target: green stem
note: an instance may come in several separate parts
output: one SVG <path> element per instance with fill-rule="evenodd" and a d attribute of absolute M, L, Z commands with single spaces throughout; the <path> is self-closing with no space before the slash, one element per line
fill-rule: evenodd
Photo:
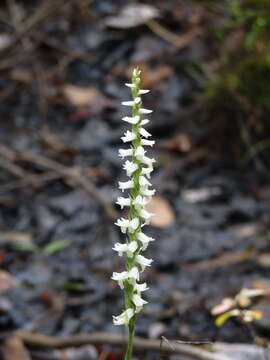
<path fill-rule="evenodd" d="M 128 341 L 127 348 L 125 356 L 125 360 L 131 360 L 132 355 L 133 343 L 135 331 L 135 327 L 136 317 L 134 316 L 130 321 L 128 327 Z"/>

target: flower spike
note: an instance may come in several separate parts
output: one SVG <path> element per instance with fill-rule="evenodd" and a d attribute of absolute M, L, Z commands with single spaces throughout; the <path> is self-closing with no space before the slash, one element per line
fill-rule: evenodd
<path fill-rule="evenodd" d="M 116 202 L 122 209 L 126 207 L 129 212 L 127 218 L 120 218 L 115 223 L 126 236 L 126 243 L 117 242 L 112 249 L 117 252 L 120 257 L 125 257 L 126 265 L 125 271 L 113 273 L 112 277 L 124 291 L 125 295 L 125 310 L 119 316 L 113 316 L 113 323 L 116 325 L 124 325 L 128 327 L 129 335 L 128 351 L 124 360 L 130 360 L 136 317 L 139 312 L 146 303 L 148 302 L 141 297 L 141 293 L 148 290 L 147 283 L 139 283 L 140 277 L 140 273 L 147 267 L 151 266 L 152 260 L 145 257 L 141 254 L 154 239 L 142 232 L 142 228 L 149 223 L 150 219 L 154 214 L 147 211 L 146 207 L 151 198 L 154 194 L 156 190 L 151 189 L 150 177 L 155 160 L 146 156 L 146 151 L 144 146 L 153 146 L 155 142 L 147 139 L 152 135 L 143 127 L 150 121 L 143 118 L 143 114 L 149 114 L 153 111 L 143 108 L 141 96 L 148 93 L 150 91 L 145 89 L 140 89 L 140 77 L 141 71 L 135 67 L 132 76 L 132 82 L 124 84 L 131 90 L 132 100 L 122 102 L 122 105 L 132 108 L 131 114 L 122 118 L 124 122 L 131 125 L 131 129 L 126 131 L 121 138 L 123 142 L 130 146 L 125 149 L 119 149 L 119 157 L 123 159 L 127 157 L 130 158 L 124 162 L 123 167 L 129 179 L 126 181 L 119 181 L 119 189 L 123 192 L 127 190 L 129 194 L 125 197 L 119 196 Z"/>

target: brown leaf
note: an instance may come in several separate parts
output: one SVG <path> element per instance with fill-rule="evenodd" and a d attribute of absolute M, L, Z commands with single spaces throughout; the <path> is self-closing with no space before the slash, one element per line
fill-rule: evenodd
<path fill-rule="evenodd" d="M 8 273 L 7 271 L 1 270 L 0 271 L 0 295 L 5 293 L 13 289 L 17 286 L 17 282 L 15 278 Z"/>
<path fill-rule="evenodd" d="M 164 64 L 157 66 L 154 68 L 150 67 L 148 63 L 144 62 L 138 62 L 140 63 L 130 65 L 126 71 L 126 74 L 127 78 L 130 78 L 134 67 L 136 64 L 140 68 L 142 72 L 142 76 L 141 87 L 147 89 L 151 89 L 157 86 L 162 82 L 168 78 L 173 74 L 173 70 L 171 66 Z M 119 68 L 117 69 L 116 67 L 115 72 L 120 74 L 123 70 L 124 69 Z"/>
<path fill-rule="evenodd" d="M 12 336 L 5 340 L 5 341 L 2 348 L 3 360 L 31 360 L 31 358 L 22 341 L 22 340 L 15 336 Z"/>
<path fill-rule="evenodd" d="M 151 218 L 151 224 L 152 226 L 161 227 L 159 228 L 167 227 L 173 224 L 175 220 L 175 214 L 169 202 L 165 199 L 161 197 L 154 197 L 146 207 L 148 211 L 155 214 L 156 215 Z"/>
<path fill-rule="evenodd" d="M 195 144 L 195 140 L 194 136 L 187 134 L 177 134 L 167 142 L 164 146 L 165 149 L 168 150 L 173 151 L 188 152 L 192 150 L 193 149 Z"/>
<path fill-rule="evenodd" d="M 82 87 L 70 84 L 67 84 L 63 86 L 62 90 L 64 95 L 69 102 L 73 105 L 78 107 L 83 106 L 87 106 L 96 105 L 97 103 L 104 102 L 105 99 L 103 95 L 95 88 L 86 87 Z"/>

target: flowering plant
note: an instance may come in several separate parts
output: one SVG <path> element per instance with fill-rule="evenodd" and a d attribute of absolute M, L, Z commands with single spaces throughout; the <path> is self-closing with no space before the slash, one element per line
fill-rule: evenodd
<path fill-rule="evenodd" d="M 117 316 L 113 316 L 113 321 L 115 325 L 127 325 L 129 333 L 127 350 L 125 360 L 131 359 L 136 319 L 138 313 L 147 302 L 142 298 L 141 293 L 148 289 L 146 283 L 139 283 L 140 278 L 140 274 L 146 267 L 151 265 L 153 259 L 148 259 L 141 254 L 154 239 L 148 236 L 143 232 L 143 228 L 154 214 L 147 211 L 145 207 L 156 191 L 150 188 L 151 184 L 149 181 L 155 160 L 146 156 L 146 152 L 143 146 L 154 146 L 154 141 L 147 139 L 152 135 L 143 127 L 150 121 L 147 119 L 143 119 L 143 115 L 151 113 L 153 111 L 142 108 L 142 104 L 141 95 L 148 93 L 149 90 L 140 89 L 140 76 L 141 72 L 138 68 L 134 68 L 132 76 L 132 82 L 125 85 L 131 89 L 132 101 L 126 101 L 121 104 L 132 107 L 132 116 L 124 116 L 122 120 L 132 125 L 131 131 L 128 130 L 121 139 L 125 143 L 131 144 L 128 149 L 119 149 L 119 156 L 123 159 L 129 156 L 131 160 L 126 160 L 123 166 L 129 179 L 127 182 L 119 182 L 119 187 L 122 192 L 129 189 L 129 193 L 127 197 L 118 197 L 117 204 L 122 208 L 129 207 L 129 214 L 128 218 L 122 218 L 117 220 L 116 225 L 120 227 L 122 233 L 127 235 L 125 243 L 116 243 L 113 248 L 121 256 L 125 255 L 126 259 L 126 270 L 120 273 L 114 272 L 111 278 L 119 283 L 120 288 L 124 290 L 125 306 L 125 311 Z"/>

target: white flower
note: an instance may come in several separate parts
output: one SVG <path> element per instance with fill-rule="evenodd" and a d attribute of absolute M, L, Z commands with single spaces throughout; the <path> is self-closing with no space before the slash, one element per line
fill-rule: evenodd
<path fill-rule="evenodd" d="M 126 232 L 129 226 L 130 222 L 128 219 L 122 218 L 120 220 L 119 218 L 115 224 L 116 225 L 120 227 L 121 228 L 121 232 L 123 233 L 127 233 Z"/>
<path fill-rule="evenodd" d="M 128 227 L 130 232 L 133 233 L 134 233 L 134 232 L 138 227 L 140 224 L 140 222 L 138 218 L 135 218 L 129 221 L 129 225 Z"/>
<path fill-rule="evenodd" d="M 142 138 L 141 143 L 143 146 L 151 146 L 152 147 L 155 143 L 156 142 L 152 140 L 151 142 L 151 140 L 143 139 Z"/>
<path fill-rule="evenodd" d="M 135 151 L 134 154 L 137 159 L 141 161 L 141 158 L 142 160 L 145 156 L 145 151 L 143 147 L 142 146 L 138 146 Z"/>
<path fill-rule="evenodd" d="M 138 247 L 138 243 L 135 241 L 133 241 L 129 243 L 127 247 L 127 256 L 129 257 L 133 257 L 134 254 Z"/>
<path fill-rule="evenodd" d="M 155 189 L 151 190 L 146 188 L 144 189 L 143 187 L 140 191 L 141 195 L 149 197 L 151 197 L 155 194 L 156 190 Z"/>
<path fill-rule="evenodd" d="M 139 312 L 144 304 L 148 304 L 146 303 L 148 302 L 141 298 L 141 296 L 139 294 L 134 294 L 132 298 L 132 300 L 136 307 L 136 312 Z"/>
<path fill-rule="evenodd" d="M 129 321 L 134 315 L 134 310 L 131 308 L 126 309 L 123 313 L 118 316 L 113 316 L 113 321 L 114 325 L 124 325 L 128 326 L 129 322 Z"/>
<path fill-rule="evenodd" d="M 122 192 L 127 189 L 133 188 L 134 185 L 133 180 L 128 180 L 130 181 L 122 182 L 118 182 L 119 184 L 119 188 Z"/>
<path fill-rule="evenodd" d="M 153 170 L 153 167 L 151 166 L 147 167 L 143 167 L 141 171 L 141 174 L 144 175 L 146 175 L 149 179 L 150 177 L 150 175 Z"/>
<path fill-rule="evenodd" d="M 141 98 L 140 97 L 136 97 L 134 100 L 130 101 L 128 101 L 122 102 L 122 105 L 127 106 L 134 106 L 132 105 L 137 104 L 141 102 Z"/>
<path fill-rule="evenodd" d="M 133 141 L 134 140 L 137 138 L 136 134 L 128 130 L 124 135 L 122 138 L 121 136 L 121 138 L 124 143 Z"/>
<path fill-rule="evenodd" d="M 148 224 L 151 217 L 155 215 L 154 214 L 147 211 L 148 210 L 142 209 L 139 212 L 140 215 L 146 222 Z"/>
<path fill-rule="evenodd" d="M 123 253 L 127 251 L 127 247 L 128 245 L 126 244 L 116 243 L 112 249 L 115 251 L 117 251 L 120 257 L 124 254 Z"/>
<path fill-rule="evenodd" d="M 130 284 L 134 285 L 137 282 L 135 281 L 139 281 L 139 272 L 138 268 L 134 266 L 128 273 L 128 280 Z"/>
<path fill-rule="evenodd" d="M 116 243 L 112 249 L 118 252 L 119 256 L 122 256 L 124 252 L 126 252 L 128 257 L 132 257 L 135 251 L 137 250 L 138 246 L 137 242 L 135 241 L 131 241 L 133 242 L 127 244 Z"/>
<path fill-rule="evenodd" d="M 150 90 L 144 89 L 140 89 L 139 91 L 139 95 L 141 95 L 146 94 L 150 92 Z"/>
<path fill-rule="evenodd" d="M 152 259 L 148 259 L 142 255 L 138 255 L 136 256 L 136 260 L 141 266 L 143 272 L 146 266 L 147 267 L 151 266 L 152 261 L 153 261 Z"/>
<path fill-rule="evenodd" d="M 137 211 L 138 210 L 145 206 L 149 201 L 150 200 L 146 198 L 141 196 L 142 195 L 138 195 L 132 202 L 132 203 L 135 207 Z"/>
<path fill-rule="evenodd" d="M 141 125 L 143 125 L 143 126 L 149 123 L 149 120 L 148 119 L 144 119 L 141 121 Z"/>
<path fill-rule="evenodd" d="M 147 138 L 151 136 L 152 136 L 146 129 L 142 128 L 140 128 L 139 131 L 142 136 Z"/>
<path fill-rule="evenodd" d="M 122 118 L 122 120 L 131 124 L 137 124 L 140 120 L 140 116 L 136 115 L 138 116 L 130 117 L 126 116 Z"/>
<path fill-rule="evenodd" d="M 144 164 L 149 166 L 153 166 L 151 165 L 156 162 L 155 159 L 147 157 L 148 156 L 144 156 L 139 160 Z"/>
<path fill-rule="evenodd" d="M 139 293 L 140 293 L 149 289 L 150 288 L 148 288 L 146 283 L 141 283 L 143 284 L 136 283 L 134 286 L 134 290 L 138 292 Z"/>
<path fill-rule="evenodd" d="M 124 157 L 131 156 L 133 155 L 133 149 L 119 149 L 119 158 L 120 156 L 123 160 Z"/>
<path fill-rule="evenodd" d="M 147 247 L 149 243 L 150 242 L 155 240 L 153 238 L 148 236 L 142 232 L 139 232 L 137 236 L 138 240 L 142 243 L 142 250 L 145 250 Z"/>
<path fill-rule="evenodd" d="M 118 204 L 121 208 L 122 209 L 124 208 L 122 207 L 129 206 L 130 206 L 131 202 L 130 198 L 118 197 L 117 202 L 116 200 L 116 204 Z"/>
<path fill-rule="evenodd" d="M 121 289 L 123 289 L 124 288 L 123 281 L 128 279 L 129 277 L 129 273 L 126 271 L 120 273 L 116 272 L 113 272 L 111 279 L 117 281 Z"/>
<path fill-rule="evenodd" d="M 138 227 L 140 223 L 139 219 L 137 218 L 133 218 L 135 219 L 130 220 L 123 218 L 120 219 L 119 218 L 115 224 L 116 225 L 120 227 L 122 233 L 126 233 L 128 228 L 130 233 L 134 233 L 134 232 Z"/>
<path fill-rule="evenodd" d="M 140 114 L 149 114 L 153 112 L 153 110 L 152 110 L 141 108 L 140 110 Z"/>
<path fill-rule="evenodd" d="M 139 178 L 139 182 L 140 186 L 144 187 L 151 186 L 151 183 L 147 180 L 145 176 L 140 176 Z"/>
<path fill-rule="evenodd" d="M 126 86 L 130 88 L 134 88 L 137 86 L 135 84 L 131 83 L 125 83 L 125 87 Z"/>
<path fill-rule="evenodd" d="M 127 160 L 124 164 L 123 167 L 125 171 L 126 169 L 127 175 L 127 176 L 131 177 L 132 174 L 138 169 L 138 165 L 135 163 L 131 161 Z"/>

